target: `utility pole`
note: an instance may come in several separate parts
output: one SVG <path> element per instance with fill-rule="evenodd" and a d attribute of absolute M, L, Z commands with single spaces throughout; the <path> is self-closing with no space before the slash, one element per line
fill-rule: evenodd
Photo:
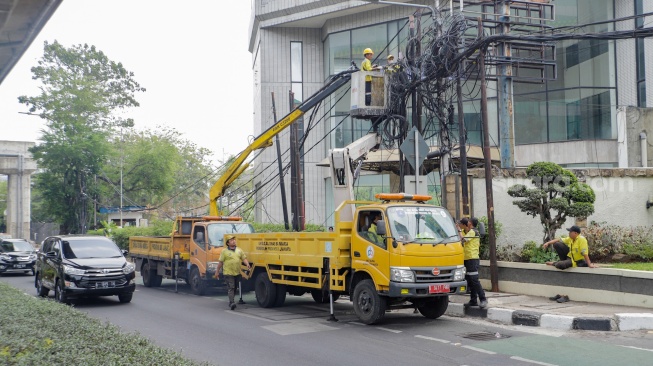
<path fill-rule="evenodd" d="M 499 291 L 498 280 L 498 270 L 496 256 L 496 235 L 494 221 L 493 188 L 492 190 L 492 171 L 489 138 L 489 130 L 488 115 L 485 61 L 485 48 L 480 48 L 478 62 L 480 75 L 481 101 L 481 108 L 483 135 L 483 150 L 485 174 L 486 194 L 487 209 L 489 244 L 490 248 L 490 269 L 491 289 L 494 293 Z M 479 38 L 483 37 L 483 24 L 481 18 L 478 18 L 478 34 Z"/>
<path fill-rule="evenodd" d="M 275 137 L 279 173 L 280 181 L 280 187 L 282 203 L 282 207 L 284 219 L 284 223 L 286 231 L 290 230 L 289 229 L 289 225 L 287 205 L 286 199 L 285 184 L 284 179 L 283 168 L 281 152 L 279 136 L 278 137 L 278 133 Z M 273 117 L 276 124 L 277 119 L 275 103 L 274 92 L 271 92 L 272 100 L 272 105 Z"/>
<path fill-rule="evenodd" d="M 499 116 L 499 142 L 501 154 L 501 167 L 510 169 L 515 168 L 514 147 L 514 122 L 513 99 L 512 58 L 511 50 L 511 46 L 509 42 L 502 42 L 498 48 L 500 60 L 498 66 L 498 94 Z M 499 28 L 499 34 L 508 34 L 510 31 L 510 17 L 511 11 L 510 7 L 511 1 L 507 0 L 501 0 L 501 12 Z"/>
<path fill-rule="evenodd" d="M 469 198 L 468 185 L 467 166 L 466 143 L 466 132 L 464 120 L 463 99 L 461 80 L 463 73 L 463 61 L 461 60 L 459 67 L 456 87 L 457 97 L 458 120 L 459 130 L 459 158 L 461 169 L 462 201 L 462 217 L 470 217 Z M 460 1 L 460 12 L 463 13 L 463 1 Z M 461 40 L 461 47 L 464 46 L 464 40 Z"/>
<path fill-rule="evenodd" d="M 298 132 L 300 123 L 299 119 L 293 126 L 290 126 L 290 143 L 291 165 L 291 202 L 293 217 L 293 231 L 301 231 L 304 229 L 303 214 L 303 201 L 301 175 L 301 164 L 299 155 Z M 291 90 L 289 93 L 290 99 L 290 111 L 294 110 L 295 106 L 294 99 L 294 94 Z"/>

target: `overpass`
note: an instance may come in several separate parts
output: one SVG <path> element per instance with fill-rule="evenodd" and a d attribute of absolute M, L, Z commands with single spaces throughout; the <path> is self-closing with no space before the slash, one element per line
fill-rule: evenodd
<path fill-rule="evenodd" d="M 19 238 L 30 239 L 30 218 L 31 212 L 30 207 L 31 199 L 31 176 L 36 170 L 36 163 L 33 159 L 28 149 L 35 144 L 31 142 L 0 141 L 0 174 L 8 176 L 7 207 L 7 230 L 10 235 L 15 238 Z"/>

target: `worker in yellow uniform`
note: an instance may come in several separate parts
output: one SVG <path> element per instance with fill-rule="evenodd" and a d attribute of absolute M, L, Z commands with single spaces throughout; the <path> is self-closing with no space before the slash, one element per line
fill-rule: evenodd
<path fill-rule="evenodd" d="M 377 64 L 373 65 L 371 62 L 374 54 L 372 48 L 367 48 L 363 51 L 364 59 L 361 65 L 361 70 L 366 72 L 378 70 L 379 68 Z M 372 75 L 366 75 L 365 80 L 365 105 L 367 106 L 371 105 L 372 95 Z"/>
<path fill-rule="evenodd" d="M 234 299 L 235 295 L 235 289 L 236 281 L 241 271 L 241 262 L 245 264 L 248 270 L 251 268 L 244 252 L 236 246 L 236 241 L 235 236 L 231 235 L 226 237 L 227 247 L 223 249 L 218 260 L 217 270 L 218 276 L 222 267 L 223 269 L 223 273 L 228 289 L 229 305 L 228 305 L 231 310 L 235 310 L 236 306 Z"/>
<path fill-rule="evenodd" d="M 470 297 L 470 301 L 464 304 L 465 307 L 478 306 L 482 309 L 486 308 L 488 304 L 485 293 L 480 283 L 478 270 L 480 265 L 480 236 L 477 229 L 478 222 L 478 218 L 462 218 L 459 222 L 458 226 L 461 232 L 464 242 L 464 263 L 466 270 L 466 280 L 471 293 Z"/>

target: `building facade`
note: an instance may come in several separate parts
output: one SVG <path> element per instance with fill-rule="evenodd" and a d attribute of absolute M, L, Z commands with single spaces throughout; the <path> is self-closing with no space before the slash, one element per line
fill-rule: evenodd
<path fill-rule="evenodd" d="M 644 60 L 653 60 L 653 38 L 614 40 L 565 40 L 555 44 L 556 75 L 547 75 L 546 81 L 539 83 L 513 83 L 514 126 L 514 161 L 516 167 L 525 167 L 536 161 L 551 161 L 569 168 L 622 168 L 643 162 L 621 148 L 619 123 L 630 119 L 619 117 L 620 107 L 653 107 L 653 67 Z M 324 0 L 253 0 L 249 47 L 253 57 L 254 87 L 254 130 L 257 135 L 276 123 L 272 111 L 272 92 L 275 96 L 277 120 L 290 111 L 289 89 L 293 91 L 295 104 L 320 89 L 328 77 L 362 61 L 364 48 L 373 48 L 381 64 L 389 53 L 401 58 L 409 38 L 408 19 L 418 8 L 410 6 L 372 4 L 366 1 Z M 349 92 L 343 88 L 323 103 L 313 116 L 307 113 L 299 124 L 300 135 L 307 135 L 301 149 L 303 172 L 306 222 L 328 226 L 333 224 L 333 206 L 328 169 L 317 165 L 327 157 L 328 149 L 345 146 L 369 131 L 370 121 L 349 118 Z M 552 3 L 555 7 L 554 20 L 546 23 L 554 28 L 593 24 L 582 28 L 582 32 L 597 33 L 651 26 L 653 16 L 614 23 L 608 20 L 653 12 L 653 2 L 642 0 L 558 0 Z M 256 221 L 281 222 L 283 217 L 278 182 L 277 153 L 275 149 L 267 149 L 254 160 L 257 192 Z M 469 145 L 480 145 L 482 139 L 478 85 L 474 80 L 467 80 L 463 108 Z M 396 191 L 396 176 L 376 173 L 362 176 L 357 184 L 358 198 L 366 199 L 380 191 Z M 500 128 L 496 81 L 488 81 L 490 145 L 499 146 Z M 441 185 L 440 175 L 434 171 L 427 178 L 430 193 L 439 194 Z M 464 14 L 470 16 L 483 11 L 482 1 L 465 1 Z M 282 161 L 288 163 L 289 133 L 280 134 Z M 421 27 L 426 30 L 433 22 L 429 9 L 422 8 Z M 401 3 L 435 6 L 435 1 L 396 1 Z M 445 16 L 449 11 L 449 1 L 439 1 Z M 426 140 L 431 146 L 438 145 L 437 138 Z M 289 174 L 285 174 L 285 183 L 289 188 Z M 644 128 L 653 127 L 651 120 Z"/>

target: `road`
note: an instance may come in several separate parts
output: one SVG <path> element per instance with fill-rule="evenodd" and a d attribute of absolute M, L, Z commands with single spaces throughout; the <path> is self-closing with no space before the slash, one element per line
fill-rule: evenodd
<path fill-rule="evenodd" d="M 335 303 L 337 322 L 328 322 L 329 304 L 317 304 L 308 296 L 297 297 L 289 296 L 282 308 L 265 309 L 258 307 L 252 293 L 244 294 L 245 305 L 241 305 L 234 311 L 228 310 L 226 292 L 212 288 L 206 296 L 199 297 L 191 294 L 187 286 L 180 284 L 176 294 L 174 281 L 165 281 L 160 288 L 147 288 L 139 284 L 131 304 L 120 304 L 116 297 L 80 300 L 75 302 L 75 307 L 93 317 L 115 324 L 126 332 L 137 332 L 163 347 L 175 350 L 187 357 L 221 366 L 238 365 L 304 365 L 309 363 L 313 366 L 356 364 L 383 365 L 591 365 L 649 365 L 653 356 L 653 333 L 644 331 L 628 332 L 555 331 L 546 329 L 498 325 L 476 319 L 445 317 L 435 320 L 429 320 L 410 310 L 388 312 L 382 325 L 368 326 L 359 323 L 348 300 L 343 298 Z M 36 297 L 32 276 L 4 275 L 1 280 Z"/>

